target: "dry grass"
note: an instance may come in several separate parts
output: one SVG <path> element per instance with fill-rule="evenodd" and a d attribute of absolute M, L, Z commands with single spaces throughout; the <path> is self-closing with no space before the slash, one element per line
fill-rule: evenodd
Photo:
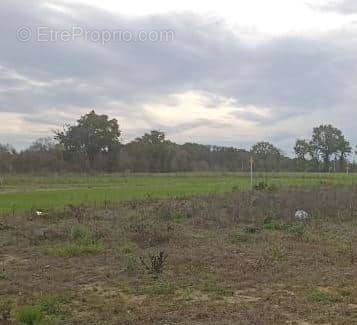
<path fill-rule="evenodd" d="M 0 229 L 0 264 L 1 270 L 0 283 L 0 324 L 16 324 L 16 319 L 37 318 L 46 324 L 310 324 L 318 323 L 349 324 L 357 322 L 356 258 L 357 212 L 357 188 L 347 188 L 293 189 L 247 192 L 234 192 L 230 194 L 182 199 L 136 201 L 109 206 L 104 210 L 71 207 L 65 213 L 42 216 L 15 216 L 2 219 Z M 313 217 L 305 223 L 294 221 L 294 211 L 304 209 Z M 165 260 L 157 272 L 150 269 L 152 264 L 160 262 L 160 252 L 164 252 Z"/>

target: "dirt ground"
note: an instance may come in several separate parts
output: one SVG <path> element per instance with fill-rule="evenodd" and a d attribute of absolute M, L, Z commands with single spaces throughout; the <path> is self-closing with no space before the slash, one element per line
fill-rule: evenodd
<path fill-rule="evenodd" d="M 94 209 L 89 207 L 67 207 L 62 213 L 48 211 L 38 216 L 35 211 L 26 215 L 6 216 L 0 219 L 0 324 L 302 324 L 357 324 L 357 242 L 357 188 L 336 188 L 268 190 L 245 192 L 233 192 L 226 195 L 160 200 L 133 201 Z M 303 208 L 310 216 L 304 221 L 294 219 L 295 211 Z"/>

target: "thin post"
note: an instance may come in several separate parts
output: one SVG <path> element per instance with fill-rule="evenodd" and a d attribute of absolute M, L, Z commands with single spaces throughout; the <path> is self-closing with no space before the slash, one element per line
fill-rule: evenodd
<path fill-rule="evenodd" d="M 251 189 L 253 189 L 253 166 L 254 162 L 253 157 L 250 157 L 250 173 L 251 185 Z"/>

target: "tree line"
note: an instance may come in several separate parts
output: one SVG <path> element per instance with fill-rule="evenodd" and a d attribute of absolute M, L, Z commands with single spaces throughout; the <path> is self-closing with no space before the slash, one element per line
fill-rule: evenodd
<path fill-rule="evenodd" d="M 230 147 L 203 145 L 194 143 L 187 143 L 180 145 L 168 140 L 163 132 L 154 130 L 126 144 L 121 142 L 121 131 L 117 120 L 104 115 L 98 115 L 94 110 L 81 117 L 74 125 L 67 125 L 61 130 L 56 131 L 54 137 L 38 139 L 28 149 L 17 151 L 9 145 L 0 145 L 0 173 L 73 172 L 101 171 L 106 172 L 144 172 L 239 171 L 246 172 L 250 170 L 250 162 L 253 157 L 254 169 L 258 171 L 323 171 L 327 172 L 332 171 L 344 172 L 348 168 L 352 171 L 357 170 L 357 166 L 347 161 L 352 152 L 352 147 L 340 130 L 330 125 L 324 125 L 314 128 L 311 139 L 297 139 L 294 149 L 296 157 L 292 158 L 288 157 L 278 148 L 268 142 L 258 142 L 249 150 Z"/>

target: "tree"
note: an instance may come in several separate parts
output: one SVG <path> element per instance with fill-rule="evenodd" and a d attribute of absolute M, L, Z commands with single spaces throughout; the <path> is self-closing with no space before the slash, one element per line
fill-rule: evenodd
<path fill-rule="evenodd" d="M 342 132 L 338 129 L 330 125 L 322 125 L 313 129 L 313 134 L 311 143 L 323 160 L 324 166 L 325 171 L 328 171 L 330 166 L 330 157 L 338 152 L 340 143 L 339 142 L 342 136 Z"/>
<path fill-rule="evenodd" d="M 145 133 L 144 136 L 140 137 L 141 138 L 136 138 L 136 142 L 141 144 L 158 145 L 163 144 L 168 141 L 165 139 L 165 135 L 163 132 L 155 130 L 153 130 L 149 133 Z"/>
<path fill-rule="evenodd" d="M 47 137 L 43 138 L 40 138 L 33 142 L 28 149 L 29 151 L 36 152 L 48 152 L 54 149 L 56 145 L 51 137 Z"/>
<path fill-rule="evenodd" d="M 340 170 L 341 172 L 344 168 L 345 163 L 347 159 L 347 156 L 352 153 L 352 148 L 350 145 L 349 140 L 348 142 L 342 134 L 341 135 L 338 140 L 338 150 L 339 162 Z"/>
<path fill-rule="evenodd" d="M 298 160 L 298 166 L 299 168 L 303 168 L 305 171 L 307 164 L 307 157 L 309 154 L 312 158 L 312 154 L 311 152 L 312 150 L 311 145 L 309 141 L 304 139 L 297 139 L 294 147 L 294 151 L 296 156 Z"/>
<path fill-rule="evenodd" d="M 311 151 L 311 146 L 309 142 L 307 140 L 303 139 L 298 139 L 297 138 L 296 143 L 294 148 L 295 154 L 299 160 L 304 161 L 306 161 L 306 157 Z"/>
<path fill-rule="evenodd" d="M 266 172 L 268 168 L 268 164 L 271 169 L 274 169 L 274 166 L 279 168 L 279 165 L 280 159 L 282 155 L 279 149 L 277 148 L 272 144 L 268 142 L 258 142 L 258 143 L 254 145 L 251 149 L 251 153 L 255 156 L 255 158 L 263 161 L 264 169 Z"/>
<path fill-rule="evenodd" d="M 149 133 L 144 134 L 142 137 L 136 139 L 129 145 L 131 153 L 135 155 L 138 159 L 135 159 L 139 164 L 136 163 L 136 169 L 142 170 L 142 166 L 151 172 L 166 172 L 170 171 L 171 166 L 171 162 L 173 158 L 174 154 L 175 144 L 165 138 L 165 134 L 160 131 L 154 130 Z"/>
<path fill-rule="evenodd" d="M 78 120 L 76 125 L 66 126 L 63 131 L 57 131 L 55 137 L 63 146 L 67 156 L 73 156 L 82 155 L 89 161 L 90 167 L 93 167 L 95 159 L 99 154 L 108 156 L 109 155 L 117 155 L 120 146 L 120 142 L 119 138 L 121 134 L 117 120 L 112 118 L 110 121 L 107 115 L 97 115 L 94 110 L 83 116 Z"/>
<path fill-rule="evenodd" d="M 14 171 L 13 170 L 13 163 L 16 158 L 17 154 L 17 153 L 14 148 L 8 145 L 4 145 L 0 144 L 0 171 L 1 173 L 5 172 L 5 173 Z"/>

